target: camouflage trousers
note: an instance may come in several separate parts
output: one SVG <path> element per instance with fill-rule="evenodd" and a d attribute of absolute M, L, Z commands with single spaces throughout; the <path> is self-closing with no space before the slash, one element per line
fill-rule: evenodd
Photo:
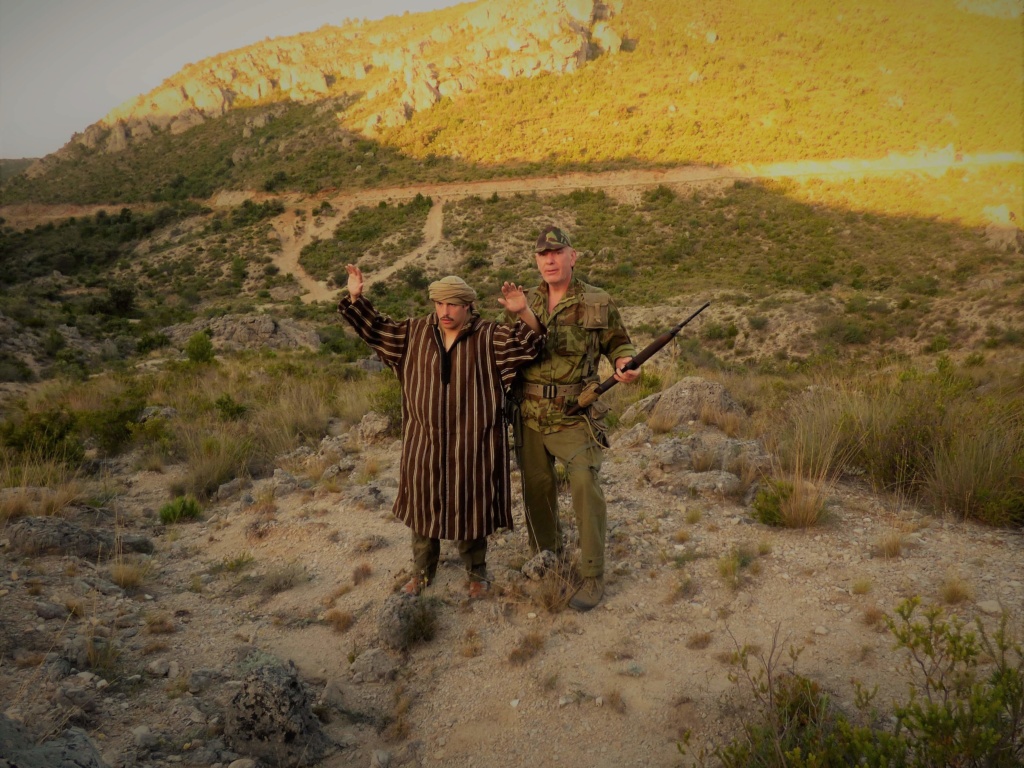
<path fill-rule="evenodd" d="M 423 536 L 412 530 L 412 545 L 415 573 L 424 576 L 430 584 L 434 581 L 440 557 L 440 540 Z M 486 573 L 487 538 L 483 537 L 478 539 L 456 541 L 457 550 L 471 580 L 484 580 Z"/>
<path fill-rule="evenodd" d="M 587 428 L 581 425 L 546 435 L 530 428 L 524 428 L 519 460 L 523 478 L 527 526 L 531 547 L 535 550 L 550 550 L 558 554 L 562 548 L 562 529 L 558 511 L 555 458 L 565 463 L 579 537 L 581 553 L 580 575 L 586 578 L 603 576 L 606 527 L 606 505 L 598 474 L 604 453 Z"/>

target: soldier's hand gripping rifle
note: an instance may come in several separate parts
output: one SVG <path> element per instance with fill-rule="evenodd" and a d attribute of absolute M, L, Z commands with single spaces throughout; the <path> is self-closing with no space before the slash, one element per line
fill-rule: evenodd
<path fill-rule="evenodd" d="M 683 328 L 709 306 L 710 302 L 706 303 L 681 322 L 655 339 L 624 366 L 622 370 L 633 370 L 638 368 L 670 342 Z M 600 396 L 618 383 L 613 375 L 595 387 L 592 385 L 581 392 L 578 402 L 565 411 L 567 415 L 576 415 L 597 400 Z"/>

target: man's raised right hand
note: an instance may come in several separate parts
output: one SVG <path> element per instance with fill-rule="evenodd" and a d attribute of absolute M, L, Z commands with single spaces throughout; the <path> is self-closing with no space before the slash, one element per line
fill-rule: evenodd
<path fill-rule="evenodd" d="M 347 288 L 352 301 L 357 300 L 361 295 L 363 291 L 364 280 L 361 272 L 359 268 L 352 264 L 347 264 L 346 269 L 348 276 Z"/>

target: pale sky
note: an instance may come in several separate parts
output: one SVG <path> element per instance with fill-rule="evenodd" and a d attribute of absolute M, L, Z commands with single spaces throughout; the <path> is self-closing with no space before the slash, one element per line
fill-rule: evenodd
<path fill-rule="evenodd" d="M 39 157 L 61 148 L 76 131 L 81 131 L 127 100 L 152 89 L 187 64 L 267 38 L 315 30 L 326 23 L 337 24 L 348 18 L 377 19 L 409 11 L 413 13 L 456 5 L 461 0 L 0 0 L 0 158 Z"/>

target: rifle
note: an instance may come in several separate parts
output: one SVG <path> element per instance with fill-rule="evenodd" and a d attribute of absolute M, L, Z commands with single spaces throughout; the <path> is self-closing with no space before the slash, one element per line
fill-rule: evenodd
<path fill-rule="evenodd" d="M 665 346 L 691 321 L 710 305 L 710 301 L 706 303 L 681 322 L 655 339 L 623 367 L 624 371 L 637 369 L 645 362 Z M 595 401 L 602 394 L 610 389 L 618 383 L 613 375 L 602 382 L 593 393 Z M 576 403 L 566 411 L 566 415 L 575 415 L 586 407 Z"/>

